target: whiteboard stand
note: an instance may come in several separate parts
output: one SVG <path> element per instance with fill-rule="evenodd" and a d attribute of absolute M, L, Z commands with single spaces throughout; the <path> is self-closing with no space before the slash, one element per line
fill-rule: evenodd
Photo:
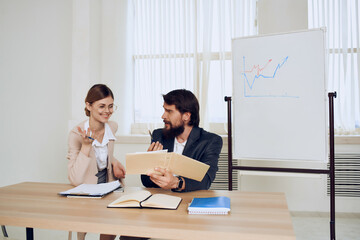
<path fill-rule="evenodd" d="M 312 169 L 290 168 L 261 167 L 241 166 L 233 166 L 232 161 L 232 136 L 231 97 L 226 96 L 225 101 L 227 102 L 228 120 L 228 190 L 232 192 L 232 171 L 235 170 L 258 171 L 279 172 L 301 173 L 320 174 L 325 174 L 329 175 L 330 181 L 330 240 L 335 240 L 335 157 L 334 134 L 334 107 L 333 102 L 336 97 L 336 92 L 328 92 L 329 104 L 329 138 L 330 150 L 329 154 L 330 160 L 329 169 Z"/>

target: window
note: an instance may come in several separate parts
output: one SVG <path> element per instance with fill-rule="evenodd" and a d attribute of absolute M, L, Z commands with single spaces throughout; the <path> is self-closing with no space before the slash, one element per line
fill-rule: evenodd
<path fill-rule="evenodd" d="M 199 100 L 201 108 L 201 123 L 207 127 L 206 123 L 226 123 L 226 104 L 223 96 L 232 95 L 231 39 L 256 34 L 256 0 L 176 0 L 172 1 L 162 0 L 132 0 L 134 11 L 134 29 L 135 49 L 133 57 L 134 63 L 134 90 L 135 114 L 134 118 L 136 124 L 148 124 L 145 128 L 152 128 L 149 124 L 161 123 L 162 107 L 163 102 L 162 95 L 174 89 L 183 88 L 193 91 Z M 360 134 L 360 130 L 359 67 L 360 63 L 359 52 L 359 5 L 357 0 L 308 0 L 308 6 L 309 28 L 327 27 L 327 44 L 329 48 L 328 65 L 328 90 L 337 92 L 338 96 L 335 100 L 335 126 L 338 134 Z"/>
<path fill-rule="evenodd" d="M 329 91 L 337 91 L 337 97 L 334 101 L 335 116 L 335 126 L 337 134 L 360 134 L 360 116 L 359 95 L 360 91 L 359 84 L 359 56 L 359 29 L 359 5 L 357 0 L 334 0 L 330 1 L 308 0 L 309 18 L 309 28 L 316 28 L 325 26 L 327 30 L 326 40 L 328 48 L 328 87 Z"/>
<path fill-rule="evenodd" d="M 252 0 L 191 0 L 177 1 L 155 0 L 151 1 L 145 0 L 133 0 L 135 25 L 134 29 L 135 49 L 134 54 L 135 96 L 135 123 L 157 123 L 161 122 L 163 100 L 161 95 L 178 88 L 183 88 L 193 91 L 200 103 L 201 109 L 201 123 L 208 122 L 226 123 L 226 104 L 223 97 L 231 94 L 232 77 L 231 60 L 231 38 L 256 34 L 255 19 L 255 12 L 256 1 Z"/>

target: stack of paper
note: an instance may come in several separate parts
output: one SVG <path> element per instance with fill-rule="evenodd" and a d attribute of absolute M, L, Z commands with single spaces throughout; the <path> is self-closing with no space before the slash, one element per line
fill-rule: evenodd
<path fill-rule="evenodd" d="M 230 210 L 230 198 L 222 196 L 218 197 L 202 198 L 194 198 L 188 208 L 189 214 L 218 214 L 222 215 L 227 214 Z"/>
<path fill-rule="evenodd" d="M 59 195 L 70 197 L 86 197 L 97 198 L 101 198 L 106 195 L 121 187 L 121 186 L 120 182 L 116 180 L 116 181 L 106 183 L 96 184 L 82 184 L 76 187 L 63 192 L 60 192 Z"/>

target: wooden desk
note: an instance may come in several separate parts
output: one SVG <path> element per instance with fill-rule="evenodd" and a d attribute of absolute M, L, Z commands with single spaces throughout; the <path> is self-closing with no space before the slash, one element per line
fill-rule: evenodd
<path fill-rule="evenodd" d="M 256 193 L 233 191 L 199 191 L 188 193 L 175 193 L 167 191 L 166 193 L 182 197 L 182 202 L 177 210 L 141 209 L 122 209 L 106 208 L 108 204 L 123 194 L 139 190 L 141 188 L 126 188 L 124 193 L 112 193 L 102 199 L 89 199 L 69 198 L 58 196 L 57 193 L 72 188 L 67 184 L 40 183 L 26 182 L 0 188 L 0 225 L 7 225 L 27 227 L 31 234 L 31 228 L 36 228 L 98 233 L 171 239 L 239 239 L 244 240 L 248 239 L 255 240 L 274 239 L 278 240 L 295 239 L 291 220 L 284 194 L 280 193 Z M 231 198 L 231 213 L 227 215 L 188 215 L 187 207 L 194 196 L 200 197 L 227 196 Z M 150 189 L 152 193 L 165 191 L 160 189 Z"/>

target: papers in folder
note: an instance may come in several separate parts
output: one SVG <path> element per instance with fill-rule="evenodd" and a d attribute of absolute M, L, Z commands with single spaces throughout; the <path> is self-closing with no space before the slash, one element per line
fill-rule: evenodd
<path fill-rule="evenodd" d="M 153 171 L 157 167 L 165 168 L 170 171 L 174 174 L 181 176 L 199 181 L 203 181 L 202 180 L 208 170 L 210 166 L 198 161 L 183 155 L 172 152 L 169 153 L 165 151 L 154 151 L 156 152 L 134 153 L 126 154 L 126 170 L 127 174 L 147 174 Z"/>
<path fill-rule="evenodd" d="M 116 180 L 116 181 L 106 183 L 96 184 L 82 184 L 76 187 L 63 192 L 60 192 L 59 195 L 70 197 L 84 197 L 97 198 L 101 198 L 106 195 L 121 187 L 121 186 L 120 182 Z"/>

